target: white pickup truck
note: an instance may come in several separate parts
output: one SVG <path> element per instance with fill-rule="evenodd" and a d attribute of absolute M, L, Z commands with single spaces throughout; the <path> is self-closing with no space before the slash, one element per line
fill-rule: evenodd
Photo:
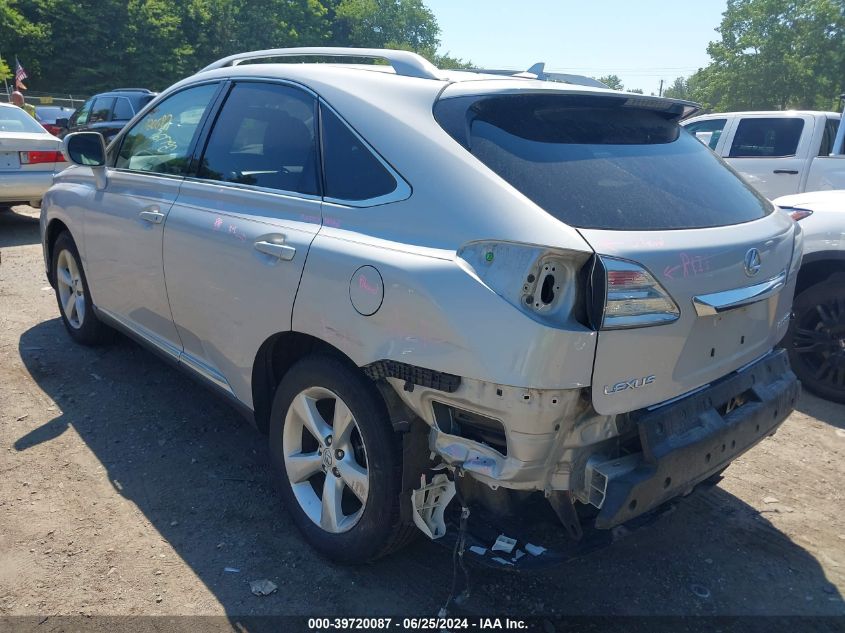
<path fill-rule="evenodd" d="M 681 124 L 723 158 L 763 195 L 770 199 L 785 195 L 820 190 L 845 189 L 845 163 L 842 134 L 837 135 L 841 115 L 834 112 L 804 111 L 755 111 L 704 115 L 688 119 Z"/>

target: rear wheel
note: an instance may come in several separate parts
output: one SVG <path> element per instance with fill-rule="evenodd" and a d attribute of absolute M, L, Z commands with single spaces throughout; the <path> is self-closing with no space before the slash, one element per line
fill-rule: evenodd
<path fill-rule="evenodd" d="M 845 279 L 838 277 L 813 285 L 796 296 L 793 307 L 794 315 L 785 342 L 793 369 L 805 388 L 821 397 L 839 402 L 845 402 Z"/>
<path fill-rule="evenodd" d="M 375 386 L 354 367 L 338 358 L 323 355 L 305 358 L 290 369 L 277 389 L 273 404 L 269 429 L 271 453 L 276 467 L 280 491 L 297 526 L 311 545 L 322 554 L 337 562 L 362 563 L 382 556 L 403 545 L 414 528 L 402 525 L 399 516 L 401 481 L 401 451 L 399 439 L 391 427 L 385 405 Z"/>
<path fill-rule="evenodd" d="M 105 342 L 110 338 L 111 330 L 99 320 L 94 311 L 86 279 L 77 248 L 69 233 L 64 232 L 59 235 L 53 247 L 52 271 L 55 282 L 55 292 L 62 320 L 69 334 L 76 342 L 87 345 L 94 345 Z"/>

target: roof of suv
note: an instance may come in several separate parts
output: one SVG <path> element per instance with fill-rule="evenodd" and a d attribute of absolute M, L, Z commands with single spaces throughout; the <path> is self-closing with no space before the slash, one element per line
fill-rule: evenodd
<path fill-rule="evenodd" d="M 590 85 L 539 80 L 538 75 L 529 71 L 512 76 L 460 70 L 440 70 L 420 55 L 407 51 L 385 49 L 304 47 L 300 48 L 272 49 L 242 53 L 223 58 L 205 67 L 187 81 L 194 80 L 199 76 L 272 76 L 311 84 L 324 83 L 349 93 L 361 93 L 362 81 L 376 77 L 375 81 L 388 90 L 392 87 L 413 92 L 412 85 L 427 85 L 434 98 L 441 96 L 460 96 L 485 93 L 548 92 L 602 96 L 626 96 L 632 105 L 659 110 L 677 110 L 680 118 L 692 115 L 700 106 L 691 102 L 617 91 Z M 364 58 L 386 60 L 390 65 L 378 65 L 331 63 L 249 63 L 263 60 L 294 57 L 345 58 L 359 59 Z"/>

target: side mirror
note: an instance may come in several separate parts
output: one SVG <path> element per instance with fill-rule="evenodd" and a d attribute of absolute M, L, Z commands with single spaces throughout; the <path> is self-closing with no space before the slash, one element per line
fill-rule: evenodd
<path fill-rule="evenodd" d="M 68 125 L 68 118 L 57 118 L 55 122 L 55 126 L 62 128 L 67 129 Z"/>
<path fill-rule="evenodd" d="M 105 165 L 106 159 L 106 150 L 103 137 L 99 133 L 93 132 L 79 132 L 67 135 L 63 140 L 65 153 L 72 163 L 83 166 L 96 167 L 101 167 Z"/>

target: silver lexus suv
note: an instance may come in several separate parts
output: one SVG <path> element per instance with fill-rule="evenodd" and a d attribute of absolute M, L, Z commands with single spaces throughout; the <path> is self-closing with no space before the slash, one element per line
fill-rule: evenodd
<path fill-rule="evenodd" d="M 223 58 L 160 94 L 105 148 L 99 134 L 77 133 L 64 139 L 71 166 L 60 174 L 42 202 L 41 231 L 47 269 L 68 334 L 80 344 L 102 343 L 115 328 L 134 338 L 229 398 L 268 438 L 283 501 L 307 540 L 325 556 L 350 563 L 371 560 L 396 549 L 420 530 L 432 539 L 468 532 L 482 516 L 505 544 L 476 556 L 519 559 L 529 537 L 496 526 L 496 521 L 524 516 L 539 506 L 560 520 L 556 532 L 572 542 L 646 516 L 707 480 L 778 427 L 791 411 L 801 389 L 783 351 L 773 349 L 786 332 L 802 246 L 798 226 L 739 179 L 719 158 L 677 125 L 696 105 L 576 84 L 440 70 L 413 53 L 387 50 L 310 48 L 261 51 Z M 386 59 L 387 64 L 284 63 L 307 56 Z"/>

